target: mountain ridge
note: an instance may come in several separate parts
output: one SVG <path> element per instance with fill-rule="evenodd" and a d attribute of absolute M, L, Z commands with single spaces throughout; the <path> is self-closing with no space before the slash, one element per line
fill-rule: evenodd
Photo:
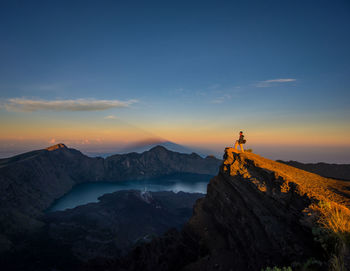
<path fill-rule="evenodd" d="M 321 162 L 317 163 L 303 163 L 296 161 L 287 161 L 277 160 L 277 162 L 283 163 L 300 169 L 314 173 L 326 178 L 332 178 L 341 180 L 350 181 L 350 164 L 333 164 Z"/>
<path fill-rule="evenodd" d="M 141 154 L 135 153 L 111 156 L 106 159 L 89 157 L 74 149 L 69 148 L 62 144 L 58 144 L 45 149 L 30 152 L 0 160 L 0 210 L 2 214 L 0 218 L 0 229 L 5 240 L 3 245 L 7 248 L 8 240 L 7 236 L 13 236 L 19 233 L 29 231 L 42 224 L 35 219 L 57 199 L 72 189 L 77 184 L 85 182 L 137 180 L 169 175 L 180 172 L 215 175 L 221 161 L 217 159 L 201 158 L 169 151 L 164 148 L 156 148 Z M 0 237 L 0 251 L 2 245 Z"/>
<path fill-rule="evenodd" d="M 324 244 L 319 243 L 312 230 L 323 226 L 317 220 L 322 214 L 312 207 L 323 202 L 342 204 L 345 211 L 344 215 L 349 216 L 350 198 L 349 183 L 330 179 L 261 157 L 252 153 L 241 153 L 231 148 L 226 148 L 223 163 L 220 168 L 219 174 L 210 180 L 205 197 L 198 200 L 195 205 L 193 215 L 181 232 L 170 232 L 146 245 L 136 248 L 122 263 L 117 265 L 120 270 L 174 270 L 195 271 L 204 270 L 208 271 L 219 270 L 261 270 L 268 267 L 283 267 L 291 266 L 293 270 L 301 270 L 309 260 L 314 260 L 307 265 L 314 270 L 325 270 L 330 263 L 332 258 L 325 257 Z M 346 251 L 334 253 L 340 262 L 344 261 L 345 268 L 350 267 L 348 257 L 343 256 Z"/>

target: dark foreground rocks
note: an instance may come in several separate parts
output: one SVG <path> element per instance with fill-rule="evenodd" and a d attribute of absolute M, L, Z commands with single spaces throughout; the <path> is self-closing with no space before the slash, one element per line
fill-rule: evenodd
<path fill-rule="evenodd" d="M 48 213 L 39 219 L 45 225 L 31 234 L 23 235 L 21 245 L 2 255 L 0 264 L 8 270 L 70 270 L 83 269 L 89 266 L 98 265 L 99 267 L 116 262 L 133 248 L 151 242 L 154 238 L 163 234 L 171 228 L 174 233 L 181 229 L 185 222 L 191 217 L 194 204 L 196 200 L 205 195 L 196 193 L 148 192 L 130 190 L 106 194 L 99 198 L 100 202 L 83 205 L 72 209 Z"/>

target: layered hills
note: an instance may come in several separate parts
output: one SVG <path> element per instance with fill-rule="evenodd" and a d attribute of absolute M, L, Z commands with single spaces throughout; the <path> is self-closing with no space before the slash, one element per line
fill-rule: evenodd
<path fill-rule="evenodd" d="M 22 234 L 43 225 L 37 218 L 52 204 L 54 200 L 62 196 L 78 183 L 103 181 L 116 182 L 136 179 L 138 180 L 166 176 L 179 173 L 186 173 L 215 175 L 221 161 L 211 157 L 203 158 L 196 154 L 183 154 L 170 151 L 161 146 L 157 146 L 143 153 L 133 153 L 111 156 L 105 159 L 88 157 L 77 150 L 69 148 L 63 144 L 58 144 L 45 149 L 30 152 L 5 159 L 0 159 L 0 251 L 8 249 L 12 246 L 12 240 L 17 239 L 18 234 Z"/>

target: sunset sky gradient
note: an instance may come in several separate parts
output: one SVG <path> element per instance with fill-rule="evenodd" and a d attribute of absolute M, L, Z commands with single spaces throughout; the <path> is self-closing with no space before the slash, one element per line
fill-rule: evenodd
<path fill-rule="evenodd" d="M 188 146 L 208 149 L 218 156 L 222 154 L 225 146 L 232 145 L 240 130 L 245 131 L 249 146 L 257 153 L 274 159 L 297 160 L 307 162 L 323 161 L 350 164 L 350 1 L 127 1 L 0 1 L 0 156 L 3 157 L 61 142 L 84 151 L 106 151 L 138 141 L 155 139 L 171 141 Z"/>

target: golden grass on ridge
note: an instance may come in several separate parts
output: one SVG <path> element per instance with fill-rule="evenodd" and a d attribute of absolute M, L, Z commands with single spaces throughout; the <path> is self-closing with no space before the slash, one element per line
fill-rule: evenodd
<path fill-rule="evenodd" d="M 317 205 L 313 204 L 312 209 L 320 213 L 320 216 L 318 222 L 321 226 L 335 233 L 339 234 L 343 234 L 350 233 L 350 210 L 343 206 L 334 202 L 326 202 L 322 201 Z"/>

